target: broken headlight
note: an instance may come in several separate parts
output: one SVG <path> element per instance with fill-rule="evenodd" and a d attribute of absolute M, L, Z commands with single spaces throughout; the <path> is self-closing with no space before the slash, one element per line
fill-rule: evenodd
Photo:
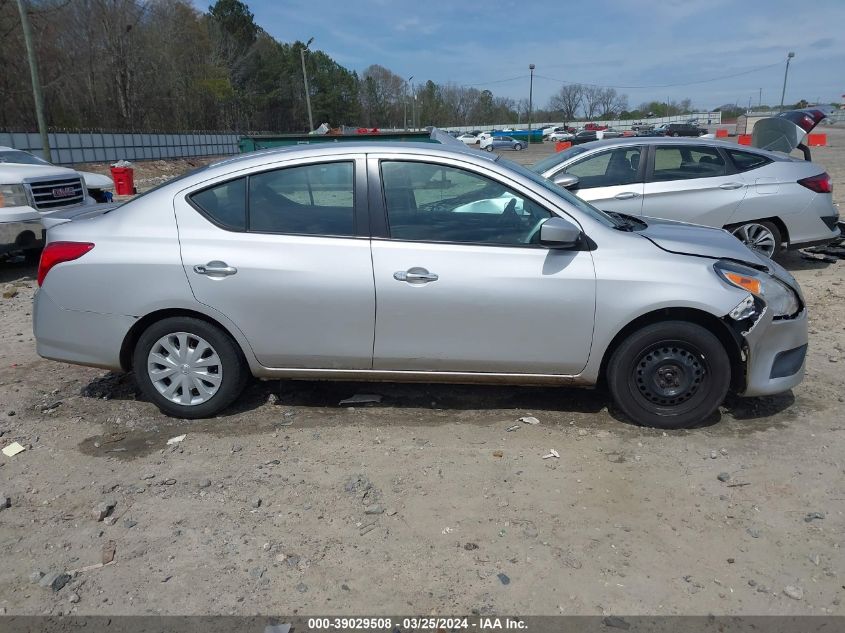
<path fill-rule="evenodd" d="M 719 261 L 713 266 L 719 277 L 729 284 L 746 291 L 765 302 L 775 318 L 791 317 L 798 313 L 801 307 L 799 297 L 793 289 L 768 273 L 728 261 Z M 742 312 L 745 304 L 745 310 L 751 309 L 744 299 L 732 312 L 738 311 Z M 745 317 L 752 316 L 753 310 Z"/>

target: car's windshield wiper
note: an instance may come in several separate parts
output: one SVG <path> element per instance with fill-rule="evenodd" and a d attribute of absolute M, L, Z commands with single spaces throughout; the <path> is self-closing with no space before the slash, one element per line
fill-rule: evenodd
<path fill-rule="evenodd" d="M 611 217 L 616 223 L 615 228 L 622 231 L 631 232 L 641 228 L 647 227 L 647 223 L 639 219 L 629 215 L 610 211 L 604 211 L 604 213 Z"/>

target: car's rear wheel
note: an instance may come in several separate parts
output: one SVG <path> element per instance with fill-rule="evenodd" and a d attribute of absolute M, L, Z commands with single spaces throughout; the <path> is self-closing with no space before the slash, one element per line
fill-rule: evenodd
<path fill-rule="evenodd" d="M 487 145 L 485 149 L 489 152 L 492 152 L 493 150 L 494 149 L 492 144 L 488 145 Z"/>
<path fill-rule="evenodd" d="M 144 394 L 165 414 L 177 417 L 194 419 L 213 416 L 228 407 L 242 392 L 249 377 L 249 371 L 240 349 L 227 333 L 206 321 L 190 317 L 172 317 L 156 322 L 145 330 L 136 344 L 134 355 L 134 368 L 138 384 Z"/>
<path fill-rule="evenodd" d="M 685 321 L 666 321 L 647 326 L 633 333 L 620 344 L 614 352 L 607 366 L 608 386 L 617 405 L 625 414 L 638 424 L 660 428 L 687 428 L 705 421 L 723 401 L 730 387 L 731 369 L 728 355 L 718 338 L 702 326 Z"/>
<path fill-rule="evenodd" d="M 770 258 L 776 256 L 782 249 L 783 238 L 779 229 L 775 224 L 769 221 L 756 221 L 741 224 L 731 228 L 731 233 L 750 248 L 755 251 L 765 255 Z"/>

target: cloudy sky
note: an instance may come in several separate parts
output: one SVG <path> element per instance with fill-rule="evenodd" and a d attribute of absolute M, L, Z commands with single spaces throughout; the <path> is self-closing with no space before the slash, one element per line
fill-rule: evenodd
<path fill-rule="evenodd" d="M 787 52 L 797 53 L 790 66 L 786 103 L 804 100 L 838 101 L 845 92 L 845 0 L 742 0 L 594 0 L 590 2 L 539 0 L 246 0 L 258 24 L 280 41 L 316 39 L 311 48 L 319 48 L 350 69 L 359 71 L 376 62 L 417 83 L 429 79 L 488 88 L 495 94 L 517 98 L 528 97 L 528 63 L 535 63 L 534 101 L 542 107 L 563 82 L 578 82 L 617 87 L 634 107 L 642 101 L 691 98 L 698 107 L 715 107 L 725 103 L 756 104 L 761 88 L 763 103 L 779 104 Z"/>

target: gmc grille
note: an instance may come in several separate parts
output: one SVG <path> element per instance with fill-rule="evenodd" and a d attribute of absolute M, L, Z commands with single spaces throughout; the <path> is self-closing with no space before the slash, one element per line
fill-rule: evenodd
<path fill-rule="evenodd" d="M 84 191 L 80 177 L 66 178 L 36 181 L 28 183 L 33 195 L 35 206 L 38 210 L 49 210 L 81 203 L 84 199 Z"/>

